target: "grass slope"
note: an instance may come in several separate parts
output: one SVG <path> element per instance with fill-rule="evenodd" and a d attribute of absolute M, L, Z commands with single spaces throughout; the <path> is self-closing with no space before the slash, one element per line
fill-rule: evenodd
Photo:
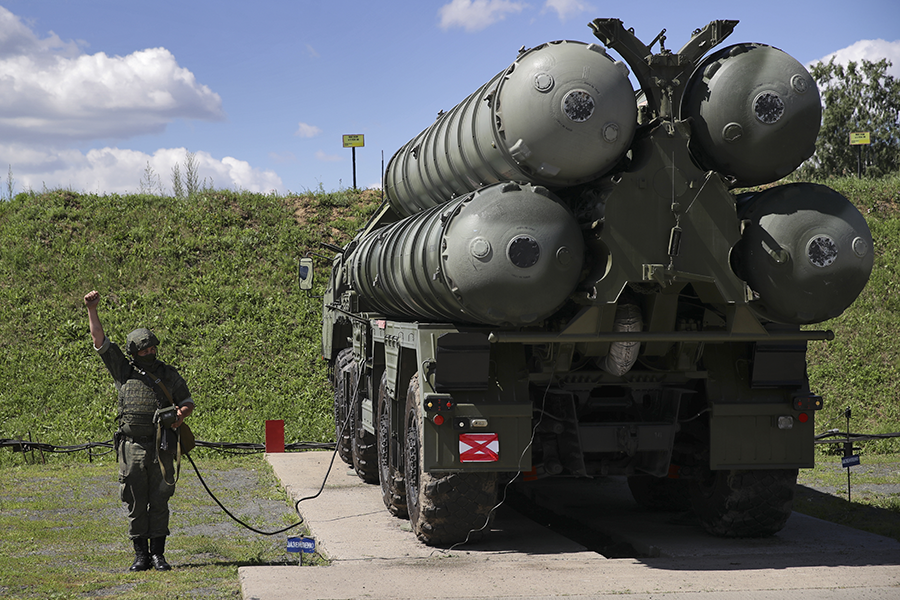
<path fill-rule="evenodd" d="M 301 293 L 296 286 L 296 260 L 323 242 L 346 243 L 380 202 L 376 193 L 348 190 L 336 193 L 311 193 L 299 198 L 208 190 L 185 200 L 147 195 L 93 195 L 61 191 L 22 195 L 0 205 L 0 395 L 0 438 L 32 437 L 57 445 L 109 439 L 114 431 L 115 403 L 111 381 L 91 347 L 82 296 L 92 288 L 102 292 L 100 313 L 109 336 L 120 343 L 132 328 L 148 326 L 161 338 L 161 358 L 181 369 L 198 404 L 190 423 L 200 440 L 261 443 L 266 419 L 285 419 L 287 441 L 332 441 L 331 396 L 319 352 L 321 299 Z M 894 382 L 900 379 L 900 300 L 896 294 L 900 283 L 900 175 L 877 180 L 840 179 L 826 182 L 852 200 L 866 215 L 875 239 L 876 264 L 870 281 L 857 302 L 839 318 L 818 326 L 834 329 L 836 341 L 809 343 L 809 370 L 814 390 L 826 397 L 817 430 L 844 426 L 843 407 L 853 408 L 852 429 L 868 433 L 900 431 L 900 407 Z M 867 443 L 867 451 L 897 451 L 897 441 Z M 327 272 L 327 260 L 318 260 L 317 289 L 321 291 Z"/>
<path fill-rule="evenodd" d="M 900 377 L 900 249 L 900 174 L 876 180 L 845 178 L 824 182 L 849 198 L 866 216 L 873 237 L 875 256 L 873 271 L 867 286 L 851 307 L 839 317 L 814 327 L 834 330 L 836 338 L 832 342 L 809 342 L 808 367 L 812 389 L 824 397 L 825 407 L 818 418 L 817 431 L 847 428 L 843 409 L 851 407 L 851 430 L 858 433 L 887 433 L 900 431 L 900 394 L 896 385 Z M 897 452 L 900 448 L 900 438 L 865 442 L 864 449 L 868 453 Z M 833 445 L 832 450 L 837 453 L 838 445 Z"/>
<path fill-rule="evenodd" d="M 319 193 L 300 198 L 228 192 L 204 192 L 186 200 L 146 195 L 96 195 L 57 191 L 37 195 L 21 194 L 0 207 L 0 438 L 32 437 L 48 443 L 68 444 L 109 439 L 115 428 L 115 394 L 112 381 L 91 345 L 82 295 L 94 288 L 101 292 L 100 315 L 109 338 L 122 344 L 127 333 L 137 327 L 151 327 L 161 340 L 161 359 L 181 369 L 198 407 L 190 422 L 198 438 L 211 441 L 262 442 L 266 419 L 285 419 L 287 441 L 327 441 L 333 438 L 331 398 L 320 353 L 321 301 L 297 290 L 296 260 L 309 250 L 317 250 L 319 240 L 345 243 L 380 201 L 370 192 Z"/>

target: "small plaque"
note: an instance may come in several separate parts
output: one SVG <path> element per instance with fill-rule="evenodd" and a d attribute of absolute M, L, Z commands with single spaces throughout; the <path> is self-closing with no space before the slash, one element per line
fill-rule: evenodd
<path fill-rule="evenodd" d="M 871 144 L 870 132 L 853 132 L 849 134 L 850 139 L 849 144 L 852 145 L 867 145 Z"/>
<path fill-rule="evenodd" d="M 344 148 L 360 147 L 364 146 L 364 134 L 351 134 L 349 135 L 343 135 L 342 138 Z"/>
<path fill-rule="evenodd" d="M 287 551 L 290 552 L 315 553 L 315 539 L 306 537 L 292 537 L 287 539 Z"/>
<path fill-rule="evenodd" d="M 853 466 L 857 466 L 861 464 L 859 455 L 855 455 L 851 456 L 842 458 L 842 468 L 848 468 Z"/>

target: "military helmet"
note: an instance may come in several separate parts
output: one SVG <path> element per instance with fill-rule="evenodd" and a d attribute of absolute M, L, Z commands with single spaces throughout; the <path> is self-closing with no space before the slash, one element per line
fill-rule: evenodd
<path fill-rule="evenodd" d="M 126 339 L 126 351 L 130 354 L 135 355 L 140 351 L 150 347 L 159 345 L 159 341 L 153 332 L 145 328 L 139 328 L 129 333 Z"/>

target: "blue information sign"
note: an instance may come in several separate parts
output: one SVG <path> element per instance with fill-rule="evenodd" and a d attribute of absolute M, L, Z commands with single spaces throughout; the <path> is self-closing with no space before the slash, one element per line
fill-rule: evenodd
<path fill-rule="evenodd" d="M 848 468 L 854 466 L 860 465 L 860 458 L 857 454 L 852 456 L 842 458 L 842 468 Z"/>
<path fill-rule="evenodd" d="M 287 539 L 287 551 L 291 552 L 315 553 L 315 539 L 306 537 L 292 537 Z"/>

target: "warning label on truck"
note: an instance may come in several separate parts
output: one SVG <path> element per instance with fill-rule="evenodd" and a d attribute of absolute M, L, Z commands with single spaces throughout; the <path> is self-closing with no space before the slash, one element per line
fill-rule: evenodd
<path fill-rule="evenodd" d="M 467 433 L 459 435 L 459 444 L 460 462 L 495 462 L 499 460 L 499 436 L 495 433 Z"/>

